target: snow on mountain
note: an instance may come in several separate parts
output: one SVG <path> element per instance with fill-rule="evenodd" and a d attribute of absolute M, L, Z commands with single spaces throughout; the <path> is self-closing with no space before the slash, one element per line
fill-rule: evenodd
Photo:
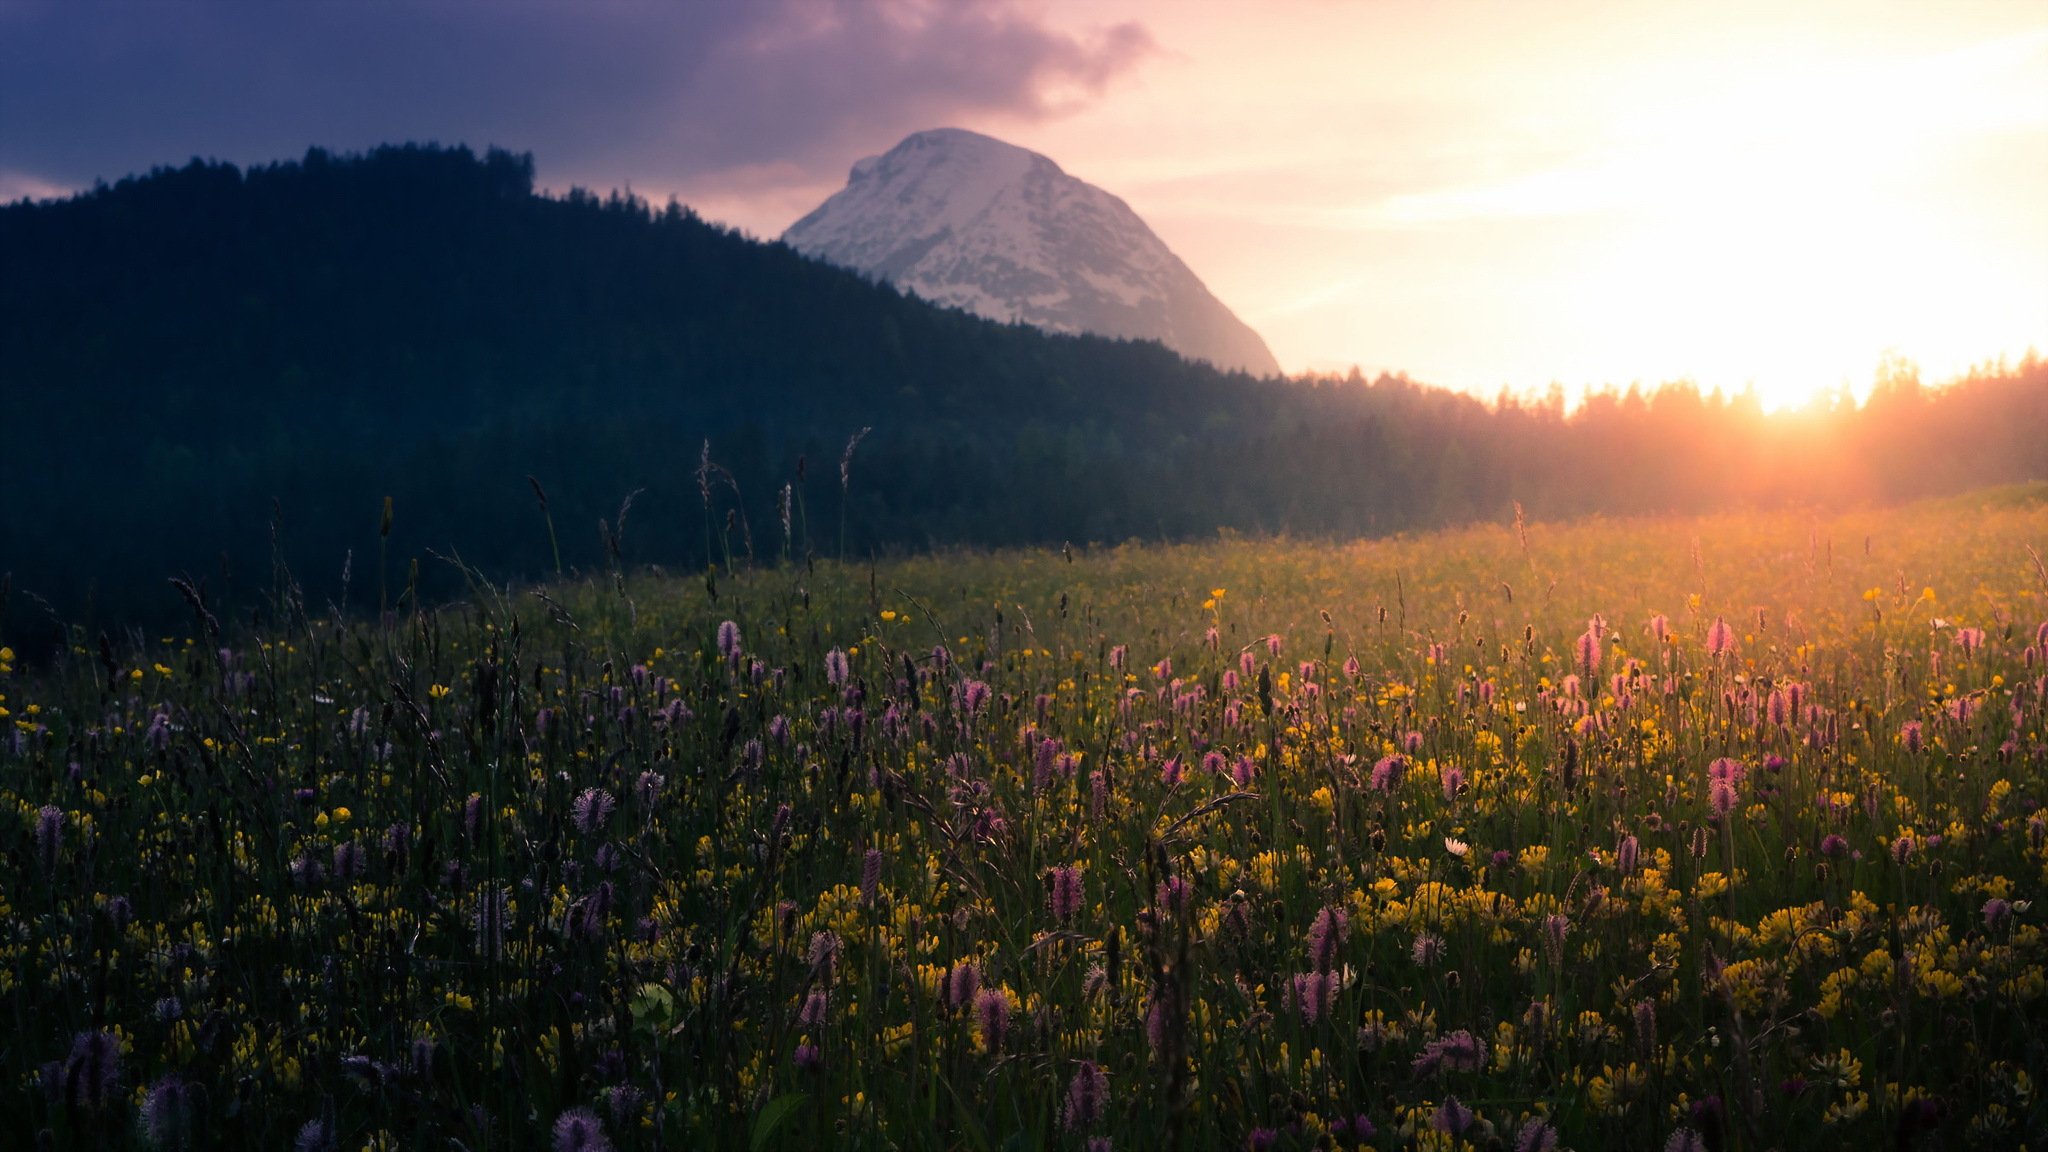
<path fill-rule="evenodd" d="M 787 230 L 782 239 L 802 253 L 868 274 L 933 302 L 1003 321 L 1019 321 L 1057 332 L 1157 340 L 1185 356 L 1260 375 L 1278 375 L 1279 366 L 1258 334 L 1233 315 L 1121 199 L 1065 173 L 1045 156 L 967 130 L 938 129 L 915 133 L 886 153 L 856 162 L 845 187 Z"/>

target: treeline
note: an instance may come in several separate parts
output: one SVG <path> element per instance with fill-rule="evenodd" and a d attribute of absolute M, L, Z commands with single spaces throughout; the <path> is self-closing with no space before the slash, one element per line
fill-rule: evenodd
<path fill-rule="evenodd" d="M 18 639 L 59 619 L 95 627 L 156 620 L 183 609 L 165 577 L 187 576 L 216 604 L 247 603 L 287 564 L 314 604 L 391 602 L 419 560 L 422 596 L 460 588 L 451 555 L 499 580 L 647 563 L 689 570 L 710 561 L 971 544 L 1079 543 L 1239 532 L 1363 536 L 1506 515 L 1516 500 L 1537 517 L 1917 496 L 2048 475 L 2048 368 L 2036 360 L 1932 390 L 1894 373 L 1869 401 L 1765 417 L 1753 401 L 1675 387 L 1561 403 L 1486 403 L 1391 376 L 1262 381 L 1187 363 L 1153 344 L 1054 336 L 949 312 L 696 218 L 626 196 L 536 195 L 530 156 L 408 145 L 247 169 L 196 161 L 57 201 L 0 207 L 0 571 L 11 575 L 0 627 Z"/>

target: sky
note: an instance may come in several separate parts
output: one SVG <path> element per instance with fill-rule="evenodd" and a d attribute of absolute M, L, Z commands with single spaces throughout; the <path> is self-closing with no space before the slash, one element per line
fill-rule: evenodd
<path fill-rule="evenodd" d="M 1691 381 L 1789 406 L 1823 390 L 1867 388 L 1880 364 L 1902 356 L 1932 382 L 2048 343 L 2048 4 L 2021 0 L 1708 5 L 1297 0 L 684 0 L 668 3 L 394 0 L 276 3 L 0 0 L 0 199 L 54 195 L 198 155 L 248 164 L 411 139 L 531 151 L 545 187 L 629 188 L 769 239 L 838 188 L 853 162 L 930 126 L 969 127 L 1035 150 L 1123 198 L 1267 342 L 1288 371 L 1390 371 L 1481 395 Z"/>

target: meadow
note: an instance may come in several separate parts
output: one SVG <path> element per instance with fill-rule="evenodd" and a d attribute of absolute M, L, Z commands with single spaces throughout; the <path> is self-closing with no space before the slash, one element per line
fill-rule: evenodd
<path fill-rule="evenodd" d="M 2048 956 L 2037 899 L 2048 879 L 2048 568 L 2048 495 L 2023 488 L 1886 510 L 1488 526 L 1357 544 L 1262 540 L 792 563 L 681 576 L 619 572 L 517 592 L 475 580 L 465 603 L 354 620 L 300 601 L 282 581 L 257 626 L 195 606 L 187 636 L 85 636 L 45 668 L 1 656 L 0 890 L 0 1130 L 39 1147 L 1115 1149 L 2016 1147 L 2048 1141 Z"/>

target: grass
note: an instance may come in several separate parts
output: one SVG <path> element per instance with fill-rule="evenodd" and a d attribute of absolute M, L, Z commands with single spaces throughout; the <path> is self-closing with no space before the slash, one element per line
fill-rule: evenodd
<path fill-rule="evenodd" d="M 2048 509 L 2032 494 L 1877 511 L 1494 527 L 1344 546 L 1283 541 L 940 556 L 551 586 L 542 597 L 476 584 L 470 603 L 375 624 L 317 617 L 281 596 L 278 632 L 222 635 L 202 612 L 187 637 L 124 652 L 84 642 L 50 669 L 5 673 L 0 943 L 4 1127 L 69 1147 L 459 1147 L 1276 1148 L 1991 1146 L 2045 1140 L 2041 888 L 2048 875 L 2042 649 Z"/>

